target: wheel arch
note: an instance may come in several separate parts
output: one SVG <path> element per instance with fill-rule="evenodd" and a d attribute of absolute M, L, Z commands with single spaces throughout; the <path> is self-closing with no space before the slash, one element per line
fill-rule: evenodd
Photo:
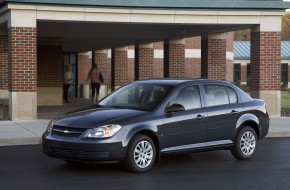
<path fill-rule="evenodd" d="M 143 126 L 144 127 L 139 127 L 134 130 L 130 133 L 128 135 L 125 142 L 123 142 L 123 146 L 128 146 L 131 142 L 134 137 L 139 134 L 140 135 L 144 135 L 150 137 L 154 143 L 156 151 L 156 157 L 155 162 L 159 162 L 160 160 L 160 143 L 159 139 L 156 134 L 157 130 L 157 127 L 150 128 Z M 128 152 L 128 149 L 127 150 Z"/>
<path fill-rule="evenodd" d="M 250 114 L 246 114 L 242 116 L 241 116 L 238 121 L 236 125 L 235 136 L 237 135 L 239 131 L 244 127 L 242 126 L 248 126 L 254 129 L 257 135 L 258 139 L 262 138 L 261 137 L 261 132 L 259 120 L 256 115 Z"/>

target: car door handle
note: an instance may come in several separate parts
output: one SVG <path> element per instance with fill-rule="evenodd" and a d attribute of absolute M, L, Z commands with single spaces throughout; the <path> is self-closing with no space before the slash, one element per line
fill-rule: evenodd
<path fill-rule="evenodd" d="M 199 115 L 195 118 L 198 120 L 201 120 L 206 117 L 203 115 Z"/>
<path fill-rule="evenodd" d="M 231 115 L 235 115 L 239 113 L 238 111 L 234 110 L 232 110 L 231 113 Z"/>

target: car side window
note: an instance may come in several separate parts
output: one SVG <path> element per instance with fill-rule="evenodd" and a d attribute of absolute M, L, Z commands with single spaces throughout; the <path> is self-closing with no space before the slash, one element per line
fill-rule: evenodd
<path fill-rule="evenodd" d="M 228 97 L 229 95 L 229 100 L 231 104 L 238 103 L 238 98 L 236 93 L 235 90 L 229 87 L 227 87 Z"/>
<path fill-rule="evenodd" d="M 215 85 L 209 84 L 211 85 L 204 85 L 205 91 L 205 95 L 207 103 L 207 106 L 213 106 L 229 104 L 229 99 L 227 94 L 226 87 L 221 85 Z"/>
<path fill-rule="evenodd" d="M 179 104 L 183 106 L 184 106 L 185 110 L 189 110 L 199 108 L 201 108 L 201 101 L 199 89 L 197 85 L 192 86 L 184 87 L 174 94 L 170 100 L 169 105 L 170 106 L 174 104 Z"/>

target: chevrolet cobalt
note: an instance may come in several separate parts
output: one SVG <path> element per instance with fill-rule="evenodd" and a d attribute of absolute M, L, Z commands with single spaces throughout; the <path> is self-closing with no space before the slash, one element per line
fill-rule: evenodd
<path fill-rule="evenodd" d="M 267 135 L 269 127 L 269 118 L 264 100 L 253 99 L 240 89 L 232 84 L 222 81 L 199 79 L 153 79 L 133 82 L 118 89 L 91 107 L 61 115 L 50 122 L 42 137 L 43 152 L 50 156 L 61 159 L 71 164 L 81 162 L 120 161 L 132 172 L 144 172 L 149 170 L 156 162 L 160 161 L 161 156 L 176 153 L 188 153 L 207 150 L 230 150 L 233 156 L 240 160 L 247 160 L 253 157 L 256 151 L 258 141 Z"/>

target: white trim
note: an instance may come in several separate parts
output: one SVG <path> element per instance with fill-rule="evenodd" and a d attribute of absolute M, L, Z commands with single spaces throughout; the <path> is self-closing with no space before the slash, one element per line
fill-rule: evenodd
<path fill-rule="evenodd" d="M 201 58 L 201 49 L 185 49 L 185 58 Z"/>
<path fill-rule="evenodd" d="M 135 50 L 129 49 L 127 51 L 127 58 L 135 58 Z"/>
<path fill-rule="evenodd" d="M 160 10 L 158 9 L 154 10 L 131 8 L 126 9 L 116 8 L 95 8 L 85 7 L 63 6 L 32 5 L 14 4 L 9 3 L 7 7 L 3 7 L 0 11 L 0 15 L 10 9 L 12 13 L 11 16 L 11 21 L 9 26 L 18 27 L 36 27 L 36 20 L 51 20 L 74 21 L 115 22 L 140 23 L 172 23 L 211 24 L 258 24 L 262 23 L 261 31 L 281 31 L 281 16 L 285 14 L 284 10 L 268 11 L 269 10 L 259 11 L 255 11 L 237 10 L 233 11 L 215 10 L 205 10 L 201 11 L 195 10 L 191 11 L 177 10 Z"/>
<path fill-rule="evenodd" d="M 233 52 L 226 52 L 226 59 L 229 60 L 233 60 Z"/>
<path fill-rule="evenodd" d="M 159 58 L 163 59 L 164 57 L 164 50 L 154 50 L 154 58 Z"/>
<path fill-rule="evenodd" d="M 11 10 L 10 15 L 11 13 L 11 16 L 8 22 L 8 27 L 36 27 L 37 12 L 34 10 Z"/>
<path fill-rule="evenodd" d="M 284 64 L 282 63 L 286 64 L 287 63 L 289 67 L 290 65 L 290 60 L 281 60 L 281 64 Z"/>
<path fill-rule="evenodd" d="M 107 52 L 107 58 L 110 59 L 111 59 L 111 49 L 108 49 Z"/>
<path fill-rule="evenodd" d="M 233 60 L 233 63 L 236 64 L 241 64 L 241 66 L 245 66 L 250 63 L 250 60 Z"/>
<path fill-rule="evenodd" d="M 260 21 L 260 25 L 251 28 L 252 32 L 281 32 L 281 16 L 261 16 Z"/>

